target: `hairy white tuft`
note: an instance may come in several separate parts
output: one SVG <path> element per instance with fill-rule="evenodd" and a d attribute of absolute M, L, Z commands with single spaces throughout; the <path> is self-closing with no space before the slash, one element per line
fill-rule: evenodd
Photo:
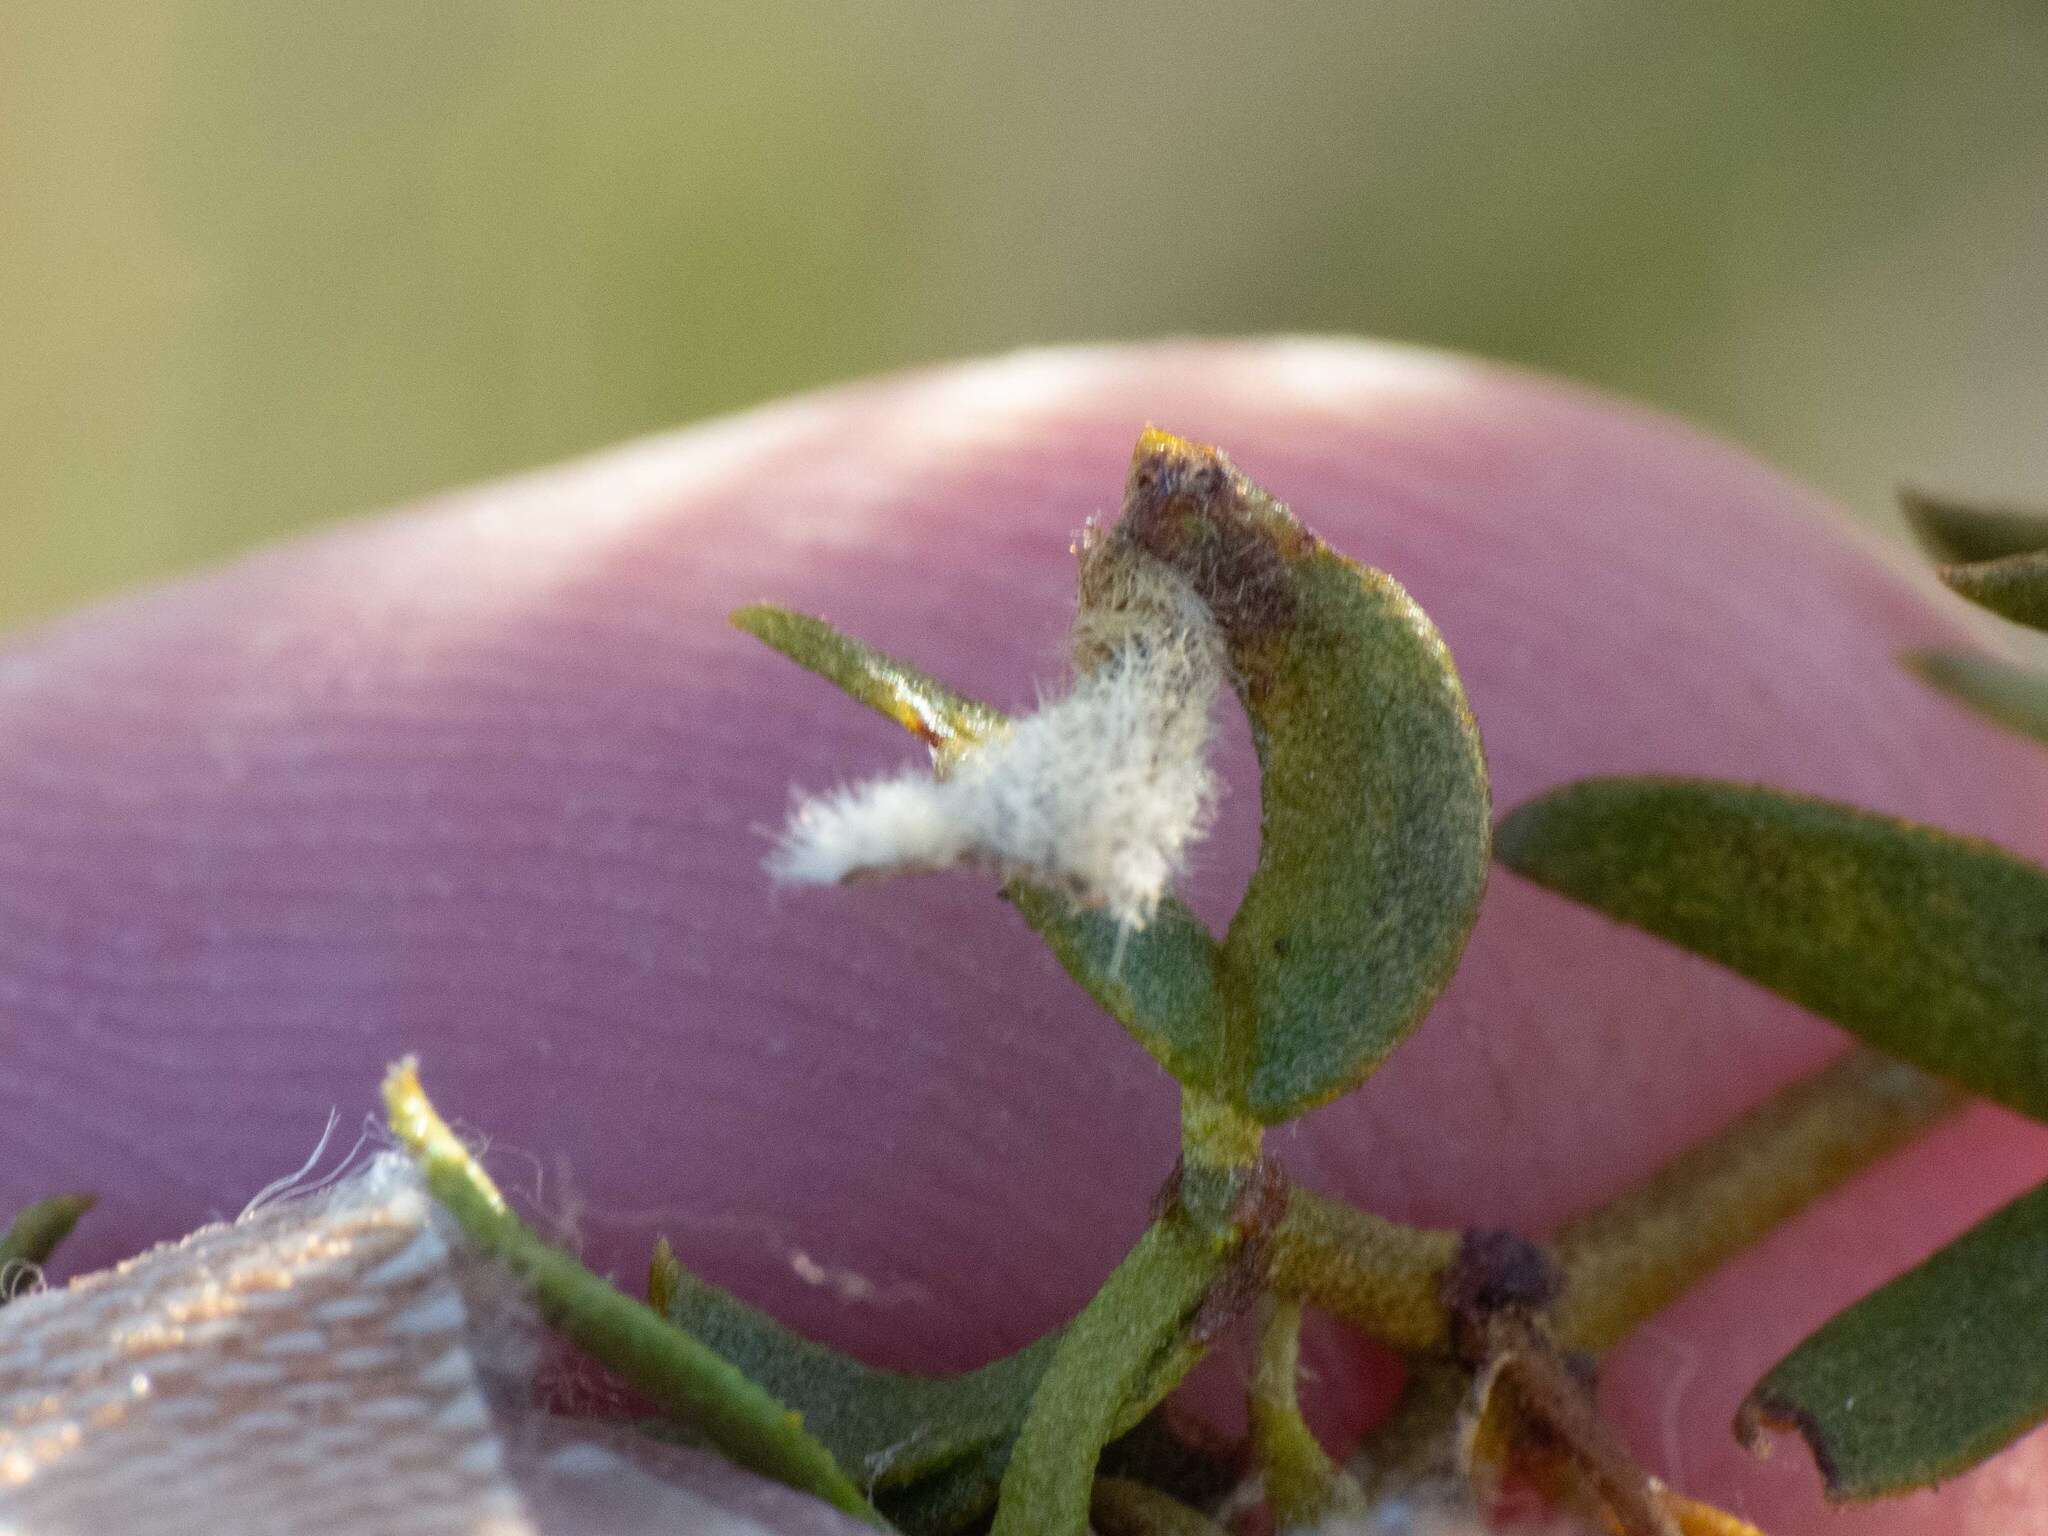
<path fill-rule="evenodd" d="M 800 802 L 768 864 L 776 878 L 801 883 L 833 883 L 866 874 L 980 865 L 1053 885 L 1082 905 L 1103 907 L 1125 928 L 1144 928 L 1210 820 L 1217 789 L 1207 763 L 1211 708 L 1222 674 L 1222 645 L 1207 611 L 1179 577 L 1150 559 L 1109 583 L 1078 619 L 1073 643 L 1082 669 L 1072 689 L 962 756 L 943 779 L 907 772 Z"/>

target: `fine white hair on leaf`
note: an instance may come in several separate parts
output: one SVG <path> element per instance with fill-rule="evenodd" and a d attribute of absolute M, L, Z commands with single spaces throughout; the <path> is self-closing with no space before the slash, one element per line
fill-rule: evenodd
<path fill-rule="evenodd" d="M 1217 790 L 1207 762 L 1211 709 L 1224 670 L 1221 640 L 1205 607 L 1180 577 L 1149 557 L 1119 551 L 1116 577 L 1093 582 L 1094 596 L 1078 616 L 1072 641 L 1080 671 L 1071 689 L 961 756 L 943 778 L 907 772 L 800 801 L 767 865 L 776 879 L 824 885 L 864 875 L 979 865 L 1055 887 L 1080 905 L 1103 908 L 1126 929 L 1143 929 L 1184 866 L 1187 851 L 1209 826 Z"/>

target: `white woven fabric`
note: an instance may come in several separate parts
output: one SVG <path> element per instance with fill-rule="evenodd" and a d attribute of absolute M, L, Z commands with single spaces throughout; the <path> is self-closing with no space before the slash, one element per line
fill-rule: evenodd
<path fill-rule="evenodd" d="M 211 1227 L 106 1272 L 0 1307 L 0 1536 L 611 1536 L 687 1532 L 695 1536 L 835 1535 L 859 1529 L 814 1500 L 761 1483 L 705 1455 L 637 1445 L 634 1437 L 542 1418 L 517 1401 L 495 1401 L 477 1354 L 503 1355 L 522 1327 L 501 1308 L 479 1321 L 465 1300 L 462 1268 L 410 1163 L 392 1153 L 328 1193 L 279 1203 L 237 1224 Z"/>
<path fill-rule="evenodd" d="M 331 1195 L 280 1205 L 237 1225 L 212 1227 L 67 1288 L 22 1298 L 0 1311 L 0 1526 L 24 1536 L 98 1536 L 124 1530 L 195 1536 L 388 1532 L 395 1536 L 525 1536 L 534 1529 L 506 1475 L 503 1452 L 465 1337 L 466 1308 L 423 1192 L 399 1158 L 385 1158 Z"/>

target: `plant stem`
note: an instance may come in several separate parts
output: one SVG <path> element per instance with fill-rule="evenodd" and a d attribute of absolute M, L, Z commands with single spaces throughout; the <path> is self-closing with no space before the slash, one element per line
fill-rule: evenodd
<path fill-rule="evenodd" d="M 1269 1295 L 1262 1301 L 1258 1354 L 1249 1399 L 1251 1436 L 1276 1524 L 1281 1531 L 1314 1526 L 1338 1514 L 1363 1514 L 1366 1507 L 1362 1491 L 1329 1457 L 1301 1415 L 1297 1392 L 1302 1303 Z"/>
<path fill-rule="evenodd" d="M 1094 1475 L 1101 1448 L 1163 1397 L 1199 1354 L 1188 1338 L 1199 1309 L 1240 1248 L 1240 1242 L 1196 1226 L 1176 1205 L 1153 1224 L 1068 1329 L 1032 1402 L 1003 1481 L 992 1536 L 1085 1536 Z"/>
<path fill-rule="evenodd" d="M 1603 1352 L 1722 1262 L 1812 1201 L 1935 1122 L 1962 1102 L 1961 1092 L 1905 1064 L 1860 1047 L 1817 1074 L 1793 1084 L 1712 1137 L 1683 1153 L 1637 1189 L 1568 1224 L 1556 1234 L 1551 1245 L 1567 1279 L 1551 1320 L 1563 1348 Z"/>
<path fill-rule="evenodd" d="M 1272 1234 L 1268 1258 L 1270 1283 L 1280 1294 L 1301 1299 L 1337 1316 L 1371 1336 L 1407 1353 L 1440 1353 L 1450 1346 L 1450 1320 L 1438 1291 L 1443 1274 L 1458 1254 L 1461 1236 L 1453 1231 L 1415 1228 L 1395 1223 L 1297 1187 L 1291 1194 L 1286 1213 Z"/>
<path fill-rule="evenodd" d="M 1184 1086 L 1181 1098 L 1183 1156 L 1187 1167 L 1232 1172 L 1255 1166 L 1260 1154 L 1264 1127 L 1243 1110 L 1222 1097 Z"/>

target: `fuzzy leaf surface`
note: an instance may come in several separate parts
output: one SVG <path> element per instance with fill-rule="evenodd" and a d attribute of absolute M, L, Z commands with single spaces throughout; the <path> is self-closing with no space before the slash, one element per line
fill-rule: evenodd
<path fill-rule="evenodd" d="M 2048 872 L 1987 844 L 1849 807 L 1767 789 L 1701 780 L 1643 778 L 1582 781 L 1519 807 L 1497 830 L 1497 848 L 1507 866 L 1558 892 L 1708 957 L 1845 1027 L 1874 1046 L 2038 1119 L 2048 1119 Z"/>
<path fill-rule="evenodd" d="M 1020 880 L 1005 886 L 1004 895 L 1048 945 L 1064 969 L 1180 1083 L 1206 1091 L 1215 1088 L 1223 1071 L 1222 1001 L 1218 986 L 1218 946 L 1200 921 L 1178 898 L 1166 897 L 1144 930 L 1126 930 L 1104 912 L 1077 908 L 1065 896 Z"/>
<path fill-rule="evenodd" d="M 1969 1469 L 2048 1417 L 2048 1262 L 2048 1184 L 2012 1202 L 1927 1260 L 1835 1317 L 1768 1373 L 1746 1402 L 1739 1425 L 1747 1439 L 1761 1424 L 1796 1429 L 1808 1441 L 1832 1499 L 1868 1498 L 1925 1487 Z"/>
<path fill-rule="evenodd" d="M 2048 743 L 2048 674 L 1989 657 L 1953 652 L 1925 652 L 1912 654 L 1903 659 L 1923 680 L 2009 728 Z"/>
<path fill-rule="evenodd" d="M 1391 577 L 1338 556 L 1213 449 L 1148 431 L 1134 456 L 1122 520 L 1113 534 L 1180 572 L 1209 607 L 1225 639 L 1237 694 L 1250 720 L 1261 767 L 1262 841 L 1258 865 L 1222 946 L 1231 1069 L 1249 1112 L 1268 1123 L 1289 1118 L 1356 1087 L 1418 1023 L 1454 971 L 1475 917 L 1487 870 L 1489 793 L 1478 733 L 1447 649 L 1425 614 Z"/>
<path fill-rule="evenodd" d="M 759 1310 L 686 1271 L 663 1246 L 655 1258 L 657 1281 L 649 1290 L 661 1298 L 664 1316 L 804 1417 L 806 1428 L 832 1452 L 850 1478 L 879 1491 L 909 1484 L 951 1464 L 1010 1444 L 1021 1426 L 1033 1394 L 1056 1349 L 1059 1335 L 1051 1334 L 987 1366 L 953 1377 L 927 1377 L 877 1369 L 801 1336 Z"/>
<path fill-rule="evenodd" d="M 1216 982 L 1217 946 L 1198 918 L 1178 899 L 1168 896 L 1144 930 L 1127 931 L 1102 913 L 1078 908 L 1066 895 L 1023 881 L 1011 881 L 1003 893 L 1051 948 L 1065 970 L 1177 1080 L 1201 1088 L 1213 1087 L 1221 1065 L 1223 1027 Z M 842 634 L 823 621 L 766 604 L 735 611 L 733 623 L 926 741 L 942 764 L 1007 726 L 1003 713 L 957 692 L 907 664 Z"/>
<path fill-rule="evenodd" d="M 1003 1481 L 992 1536 L 1086 1536 L 1096 1466 L 1103 1447 L 1136 1423 L 1175 1385 L 1202 1350 L 1189 1336 L 1201 1304 L 1236 1250 L 1171 1211 L 1149 1228 L 1062 1338 L 1019 1437 Z"/>
<path fill-rule="evenodd" d="M 2039 550 L 1988 560 L 1940 566 L 1938 573 L 1944 583 L 1958 594 L 2003 617 L 2038 630 L 2048 630 L 2048 551 Z"/>
<path fill-rule="evenodd" d="M 1975 562 L 2048 549 L 2048 512 L 1963 502 L 1908 488 L 1900 494 L 1901 507 L 1919 540 L 1939 560 L 1947 562 Z"/>

